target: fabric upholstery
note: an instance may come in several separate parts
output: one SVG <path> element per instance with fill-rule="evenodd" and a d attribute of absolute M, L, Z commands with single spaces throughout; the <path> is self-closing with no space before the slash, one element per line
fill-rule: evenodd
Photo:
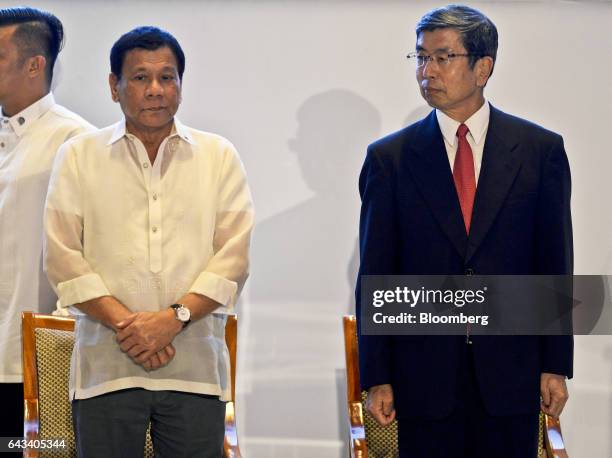
<path fill-rule="evenodd" d="M 69 402 L 68 383 L 71 356 L 74 343 L 74 332 L 54 329 L 39 328 L 35 330 L 37 367 L 39 398 L 40 439 L 65 439 L 66 448 L 60 449 L 40 450 L 40 458 L 72 458 L 76 456 L 75 441 L 71 418 L 71 403 Z M 145 446 L 145 458 L 154 458 L 153 448 L 149 432 L 148 430 Z"/>

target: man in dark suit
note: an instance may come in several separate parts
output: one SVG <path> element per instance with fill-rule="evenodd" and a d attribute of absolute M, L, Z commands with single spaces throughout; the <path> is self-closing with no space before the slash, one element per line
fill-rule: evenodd
<path fill-rule="evenodd" d="M 360 228 L 360 275 L 474 274 L 485 275 L 560 275 L 573 273 L 573 256 L 570 205 L 570 171 L 561 136 L 496 109 L 484 99 L 483 90 L 493 70 L 497 48 L 497 27 L 477 9 L 454 5 L 430 11 L 417 24 L 417 51 L 408 57 L 416 63 L 416 73 L 422 96 L 435 109 L 424 119 L 370 145 L 359 182 L 362 205 Z M 559 416 L 568 397 L 565 379 L 572 377 L 573 339 L 569 336 L 376 336 L 360 335 L 361 382 L 368 391 L 367 408 L 381 425 L 388 424 L 398 416 L 400 456 L 412 458 L 458 457 L 477 458 L 488 456 L 522 458 L 536 456 L 539 409 L 552 416 Z M 358 318 L 360 314 L 360 280 L 357 286 Z"/>

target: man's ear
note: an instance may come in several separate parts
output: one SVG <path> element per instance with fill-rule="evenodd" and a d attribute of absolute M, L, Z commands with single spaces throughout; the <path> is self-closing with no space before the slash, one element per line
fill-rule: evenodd
<path fill-rule="evenodd" d="M 476 61 L 476 72 L 477 82 L 478 86 L 483 87 L 485 86 L 492 72 L 494 63 L 492 58 L 489 56 L 485 56 Z"/>
<path fill-rule="evenodd" d="M 45 73 L 47 62 L 45 57 L 41 55 L 38 55 L 31 57 L 26 60 L 26 65 L 28 77 L 35 78 L 41 76 L 45 77 Z"/>
<path fill-rule="evenodd" d="M 112 71 L 109 75 L 109 84 L 111 93 L 111 97 L 114 102 L 119 102 L 119 98 L 117 88 L 119 81 L 117 77 Z"/>

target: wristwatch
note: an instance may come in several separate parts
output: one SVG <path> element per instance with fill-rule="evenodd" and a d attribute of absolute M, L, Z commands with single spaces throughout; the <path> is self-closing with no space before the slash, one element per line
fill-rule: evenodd
<path fill-rule="evenodd" d="M 175 318 L 182 323 L 184 329 L 191 321 L 191 313 L 189 309 L 184 305 L 179 303 L 175 303 L 170 306 L 174 310 L 175 314 Z"/>

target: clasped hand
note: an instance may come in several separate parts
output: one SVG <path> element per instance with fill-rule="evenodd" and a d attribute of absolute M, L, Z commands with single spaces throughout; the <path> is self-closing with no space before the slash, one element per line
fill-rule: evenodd
<path fill-rule="evenodd" d="M 154 370 L 167 364 L 173 359 L 175 352 L 172 342 L 174 338 L 182 328 L 182 324 L 174 319 L 174 315 L 169 309 L 158 312 L 138 312 L 130 315 L 117 324 L 117 331 L 116 338 L 122 351 L 128 354 L 134 362 L 141 365 L 148 370 Z"/>

